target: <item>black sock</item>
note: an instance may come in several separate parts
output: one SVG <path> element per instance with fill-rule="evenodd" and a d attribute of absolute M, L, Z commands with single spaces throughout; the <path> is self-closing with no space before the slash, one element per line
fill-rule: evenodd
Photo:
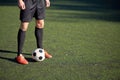
<path fill-rule="evenodd" d="M 22 54 L 22 50 L 25 39 L 25 37 L 26 31 L 21 31 L 23 30 L 19 29 L 17 39 L 18 47 L 18 51 L 17 55 L 20 56 L 18 55 Z"/>
<path fill-rule="evenodd" d="M 37 48 L 43 48 L 42 44 L 43 38 L 43 28 L 35 28 L 35 34 L 37 46 Z"/>

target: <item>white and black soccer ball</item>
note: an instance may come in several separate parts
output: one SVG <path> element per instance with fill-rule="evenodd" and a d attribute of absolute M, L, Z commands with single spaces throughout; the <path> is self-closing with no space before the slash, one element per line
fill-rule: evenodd
<path fill-rule="evenodd" d="M 38 48 L 34 50 L 32 54 L 32 58 L 36 61 L 43 61 L 45 58 L 45 53 L 44 49 Z"/>

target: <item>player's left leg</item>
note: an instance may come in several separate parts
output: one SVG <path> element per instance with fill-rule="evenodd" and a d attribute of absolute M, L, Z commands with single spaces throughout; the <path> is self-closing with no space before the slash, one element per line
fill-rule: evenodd
<path fill-rule="evenodd" d="M 43 40 L 43 32 L 44 24 L 44 20 L 36 20 L 35 35 L 37 44 L 37 48 L 43 48 L 42 42 Z"/>
<path fill-rule="evenodd" d="M 42 48 L 43 50 L 43 44 L 42 46 L 43 42 L 43 34 L 44 24 L 44 20 L 43 19 L 41 20 L 36 20 L 35 34 L 37 44 L 37 48 Z M 46 58 L 52 58 L 52 55 L 48 54 L 46 50 L 45 53 Z"/>

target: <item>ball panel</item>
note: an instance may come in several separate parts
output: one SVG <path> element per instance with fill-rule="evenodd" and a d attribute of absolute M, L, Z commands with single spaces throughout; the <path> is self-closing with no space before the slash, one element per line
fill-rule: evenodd
<path fill-rule="evenodd" d="M 33 56 L 36 56 L 36 52 L 35 53 L 34 51 Z"/>
<path fill-rule="evenodd" d="M 44 50 L 39 50 L 40 53 L 44 52 L 42 51 Z"/>
<path fill-rule="evenodd" d="M 42 60 L 43 58 L 44 57 L 40 56 L 39 59 Z"/>

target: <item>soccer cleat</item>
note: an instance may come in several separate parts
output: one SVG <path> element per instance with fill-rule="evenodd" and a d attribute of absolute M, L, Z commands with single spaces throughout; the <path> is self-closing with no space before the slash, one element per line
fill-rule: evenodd
<path fill-rule="evenodd" d="M 46 50 L 45 53 L 45 57 L 48 58 L 52 58 L 52 54 L 51 56 Z"/>
<path fill-rule="evenodd" d="M 16 57 L 16 61 L 21 64 L 25 64 L 23 65 L 28 64 L 28 61 L 24 58 L 25 57 L 21 55 Z"/>

